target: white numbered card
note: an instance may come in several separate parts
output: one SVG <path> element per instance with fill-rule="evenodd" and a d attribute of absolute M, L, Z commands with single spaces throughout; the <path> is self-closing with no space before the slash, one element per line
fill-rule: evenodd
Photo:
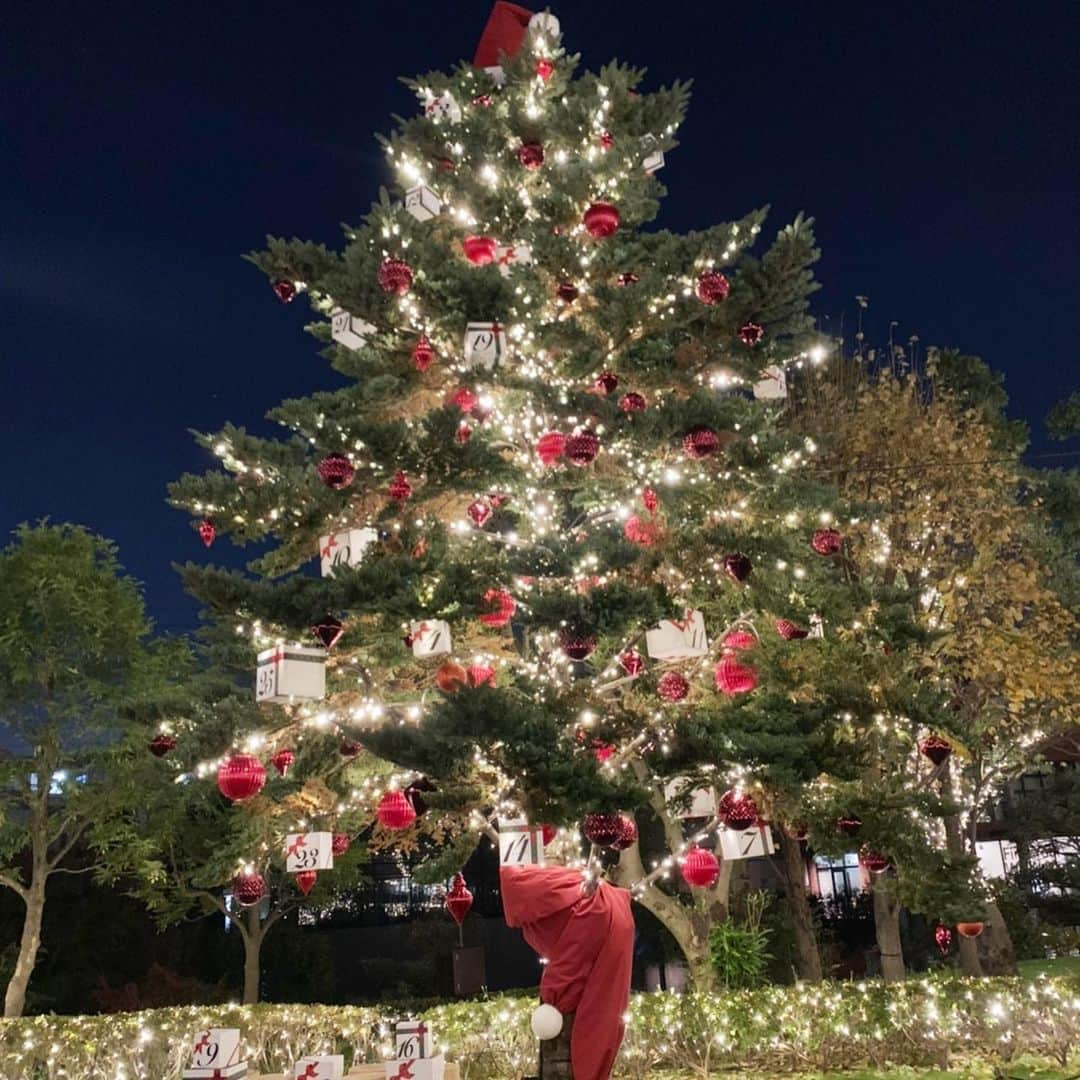
<path fill-rule="evenodd" d="M 515 266 L 531 265 L 533 261 L 531 248 L 528 244 L 518 243 L 510 245 L 498 245 L 496 251 L 496 259 L 500 272 L 504 277 L 509 275 L 511 269 Z"/>
<path fill-rule="evenodd" d="M 290 873 L 311 870 L 327 870 L 333 868 L 332 832 L 310 832 L 309 833 L 289 834 L 286 838 L 286 871 Z"/>
<path fill-rule="evenodd" d="M 441 213 L 441 202 L 432 189 L 422 183 L 407 190 L 404 203 L 406 211 L 419 221 L 430 220 Z"/>
<path fill-rule="evenodd" d="M 343 1080 L 344 1074 L 344 1055 L 312 1055 L 303 1057 L 294 1064 L 293 1074 L 294 1080 Z"/>
<path fill-rule="evenodd" d="M 686 612 L 682 619 L 661 620 L 657 627 L 646 631 L 646 646 L 649 657 L 656 659 L 680 659 L 704 656 L 708 651 L 708 643 L 702 611 L 693 610 Z"/>
<path fill-rule="evenodd" d="M 335 569 L 355 567 L 361 562 L 369 548 L 378 541 L 378 532 L 374 528 L 366 527 L 345 530 L 331 535 L 321 536 L 319 540 L 320 568 L 323 577 L 334 576 Z"/>
<path fill-rule="evenodd" d="M 184 1080 L 232 1080 L 246 1074 L 247 1066 L 241 1057 L 239 1029 L 210 1028 L 198 1032 L 192 1040 L 189 1063 L 182 1073 Z"/>
<path fill-rule="evenodd" d="M 541 827 L 532 825 L 523 819 L 499 820 L 500 866 L 512 866 L 545 865 L 544 850 Z"/>
<path fill-rule="evenodd" d="M 451 92 L 447 91 L 439 95 L 434 95 L 430 93 L 426 95 L 424 107 L 425 115 L 430 119 L 458 124 L 462 118 L 462 111 L 460 106 L 456 101 Z"/>
<path fill-rule="evenodd" d="M 669 807 L 673 807 L 673 812 L 679 819 L 704 818 L 714 818 L 717 812 L 717 801 L 715 791 L 711 788 L 702 787 L 690 788 L 690 781 L 684 777 L 677 777 L 668 782 L 665 787 L 665 799 Z"/>
<path fill-rule="evenodd" d="M 770 826 L 762 825 L 743 830 L 724 829 L 720 831 L 721 849 L 723 859 L 738 860 L 771 855 L 775 851 Z"/>
<path fill-rule="evenodd" d="M 779 365 L 771 365 L 762 371 L 760 379 L 753 384 L 753 394 L 756 400 L 777 400 L 787 398 L 787 382 L 785 369 Z"/>
<path fill-rule="evenodd" d="M 334 341 L 353 350 L 359 349 L 367 344 L 371 336 L 377 330 L 374 325 L 352 315 L 340 307 L 331 311 L 331 336 Z"/>
<path fill-rule="evenodd" d="M 497 321 L 490 322 L 472 322 L 468 324 L 464 339 L 463 348 L 465 365 L 469 370 L 480 367 L 490 369 L 496 367 L 504 354 L 505 342 L 504 328 Z"/>
<path fill-rule="evenodd" d="M 649 134 L 641 137 L 640 144 L 645 154 L 642 164 L 644 171 L 650 175 L 663 168 L 665 163 L 664 154 L 660 148 L 658 139 L 654 135 Z"/>
<path fill-rule="evenodd" d="M 430 1058 L 433 1053 L 433 1038 L 431 1025 L 420 1020 L 399 1021 L 395 1026 L 395 1052 L 398 1059 Z"/>
<path fill-rule="evenodd" d="M 451 634 L 449 624 L 442 620 L 429 620 L 412 623 L 410 629 L 411 644 L 413 655 L 419 658 L 445 654 L 452 651 Z"/>
<path fill-rule="evenodd" d="M 286 703 L 299 699 L 319 700 L 325 696 L 325 650 L 307 646 L 283 645 L 259 653 L 256 676 L 256 701 Z"/>

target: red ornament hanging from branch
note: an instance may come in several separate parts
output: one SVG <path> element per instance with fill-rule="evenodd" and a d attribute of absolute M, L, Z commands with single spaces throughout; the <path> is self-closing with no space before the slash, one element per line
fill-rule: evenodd
<path fill-rule="evenodd" d="M 686 455 L 695 460 L 701 460 L 712 456 L 722 449 L 722 444 L 719 435 L 709 427 L 702 425 L 690 429 L 683 438 L 683 448 Z"/>
<path fill-rule="evenodd" d="M 409 499 L 413 492 L 413 488 L 403 471 L 399 470 L 395 474 L 386 492 L 394 502 L 403 503 Z"/>
<path fill-rule="evenodd" d="M 317 881 L 317 871 L 313 870 L 305 870 L 295 873 L 295 881 L 299 890 L 305 897 L 309 895 Z"/>
<path fill-rule="evenodd" d="M 353 480 L 355 473 L 355 468 L 345 455 L 338 453 L 332 453 L 325 456 L 318 464 L 316 470 L 320 479 L 325 485 L 333 490 L 339 490 L 348 486 Z"/>
<path fill-rule="evenodd" d="M 472 664 L 466 670 L 466 681 L 468 686 L 473 689 L 483 686 L 488 686 L 493 688 L 497 686 L 497 676 L 494 668 L 486 664 Z"/>
<path fill-rule="evenodd" d="M 726 556 L 723 561 L 723 568 L 726 575 L 733 581 L 737 583 L 742 583 L 746 581 L 752 571 L 752 564 L 750 559 L 742 553 L 733 553 Z"/>
<path fill-rule="evenodd" d="M 601 441 L 594 432 L 586 430 L 573 435 L 566 439 L 564 451 L 565 456 L 574 466 L 583 467 L 594 461 L 599 451 Z"/>
<path fill-rule="evenodd" d="M 336 857 L 345 855 L 349 850 L 351 843 L 349 835 L 345 833 L 333 833 L 331 846 L 332 854 Z"/>
<path fill-rule="evenodd" d="M 205 547 L 210 548 L 216 537 L 216 527 L 212 519 L 208 517 L 202 520 L 198 527 L 198 533 Z"/>
<path fill-rule="evenodd" d="M 940 736 L 930 735 L 919 744 L 919 751 L 925 756 L 936 766 L 940 766 L 951 756 L 953 749 L 952 744 Z"/>
<path fill-rule="evenodd" d="M 451 889 L 447 892 L 444 902 L 444 906 L 459 928 L 473 905 L 473 894 L 467 887 L 464 877 L 459 871 L 453 878 Z"/>
<path fill-rule="evenodd" d="M 469 236 L 463 240 L 463 251 L 468 261 L 474 265 L 480 266 L 489 265 L 495 261 L 497 250 L 497 243 L 495 238 L 487 236 Z"/>
<path fill-rule="evenodd" d="M 148 747 L 152 755 L 160 758 L 165 756 L 176 748 L 177 742 L 173 736 L 164 732 L 160 732 L 149 742 Z"/>
<path fill-rule="evenodd" d="M 435 359 L 435 351 L 426 335 L 422 334 L 418 339 L 412 351 L 412 361 L 416 369 L 422 373 L 429 369 Z"/>
<path fill-rule="evenodd" d="M 266 778 L 265 767 L 257 757 L 247 754 L 238 754 L 227 759 L 219 766 L 217 774 L 217 786 L 222 795 L 234 802 L 239 802 L 255 796 L 264 786 Z"/>
<path fill-rule="evenodd" d="M 270 760 L 272 765 L 281 777 L 285 777 L 293 764 L 295 759 L 295 755 L 292 749 L 287 748 L 283 748 L 274 753 Z"/>
<path fill-rule="evenodd" d="M 708 270 L 699 275 L 696 288 L 696 293 L 699 299 L 704 303 L 711 306 L 725 299 L 730 291 L 730 284 L 725 276 L 718 271 Z"/>
<path fill-rule="evenodd" d="M 265 880 L 261 874 L 252 871 L 237 873 L 232 880 L 232 892 L 234 897 L 242 907 L 250 907 L 259 903 L 269 893 Z"/>
<path fill-rule="evenodd" d="M 275 281 L 272 285 L 272 290 L 279 301 L 285 304 L 291 303 L 297 294 L 297 290 L 293 282 L 283 279 Z"/>
<path fill-rule="evenodd" d="M 786 618 L 778 618 L 774 624 L 777 633 L 786 640 L 806 639 L 809 634 L 809 630 L 801 627 Z"/>
<path fill-rule="evenodd" d="M 664 700 L 674 703 L 685 700 L 690 691 L 690 682 L 678 671 L 668 671 L 659 680 L 657 686 L 657 692 Z"/>
<path fill-rule="evenodd" d="M 485 625 L 491 627 L 501 627 L 508 624 L 516 610 L 516 602 L 511 594 L 507 590 L 493 588 L 488 590 L 483 594 L 482 603 L 485 609 L 480 615 L 480 621 Z"/>
<path fill-rule="evenodd" d="M 539 438 L 536 445 L 536 451 L 542 463 L 546 466 L 554 465 L 565 453 L 566 436 L 558 432 L 548 432 Z"/>
<path fill-rule="evenodd" d="M 751 692 L 756 688 L 758 683 L 756 671 L 753 667 L 740 663 L 734 654 L 728 653 L 719 660 L 714 671 L 714 680 L 717 690 L 728 697 Z"/>
<path fill-rule="evenodd" d="M 392 790 L 383 794 L 376 808 L 376 816 L 379 823 L 383 828 L 392 831 L 399 831 L 409 828 L 415 820 L 416 814 L 414 807 L 402 791 Z"/>
<path fill-rule="evenodd" d="M 333 616 L 328 614 L 310 628 L 313 635 L 327 651 L 332 650 L 344 634 L 345 630 L 344 624 Z"/>
<path fill-rule="evenodd" d="M 811 541 L 811 546 L 816 553 L 825 556 L 837 553 L 841 550 L 843 542 L 842 536 L 836 529 L 827 528 L 814 531 Z"/>
<path fill-rule="evenodd" d="M 405 295 L 410 291 L 413 280 L 413 270 L 405 261 L 395 258 L 388 258 L 383 260 L 378 269 L 378 282 L 383 291 L 390 294 Z"/>
<path fill-rule="evenodd" d="M 684 879 L 690 886 L 697 888 L 708 888 L 715 884 L 719 876 L 719 863 L 714 854 L 693 844 L 683 859 L 681 866 L 681 872 Z"/>
<path fill-rule="evenodd" d="M 614 234 L 618 230 L 620 223 L 620 215 L 618 210 L 613 204 L 602 202 L 596 202 L 588 207 L 583 216 L 584 225 L 590 236 L 599 239 L 606 238 Z"/>
<path fill-rule="evenodd" d="M 517 152 L 518 161 L 523 167 L 531 171 L 535 171 L 543 165 L 544 159 L 544 147 L 538 142 L 532 141 L 522 143 Z"/>
<path fill-rule="evenodd" d="M 756 802 L 751 795 L 732 788 L 723 794 L 718 804 L 718 815 L 721 821 L 729 828 L 736 831 L 741 831 L 756 825 L 759 819 L 759 810 Z"/>
<path fill-rule="evenodd" d="M 598 812 L 585 815 L 583 822 L 582 831 L 586 839 L 591 843 L 599 847 L 612 847 L 618 842 L 624 828 L 620 814 L 613 812 Z"/>

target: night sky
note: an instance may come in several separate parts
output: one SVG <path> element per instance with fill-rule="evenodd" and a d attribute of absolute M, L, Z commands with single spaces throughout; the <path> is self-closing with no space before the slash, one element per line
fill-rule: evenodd
<path fill-rule="evenodd" d="M 280 307 L 261 274 L 239 259 L 269 232 L 340 244 L 339 221 L 358 221 L 389 176 L 372 134 L 416 106 L 396 76 L 447 67 L 474 50 L 490 1 L 294 4 L 215 1 L 72 3 L 8 0 L 0 27 L 0 453 L 7 469 L 0 491 L 0 531 L 42 516 L 85 523 L 117 541 L 126 567 L 146 583 L 150 607 L 162 629 L 187 629 L 196 617 L 169 564 L 206 556 L 185 515 L 165 506 L 166 482 L 209 463 L 186 429 L 214 430 L 226 419 L 262 431 L 261 416 L 281 399 L 335 383 L 302 327 L 308 306 Z M 857 293 L 869 296 L 868 330 L 873 341 L 919 334 L 922 344 L 959 345 L 1005 372 L 1014 412 L 1032 425 L 1039 450 L 1044 412 L 1080 382 L 1076 358 L 1080 181 L 1076 5 L 1061 3 L 622 3 L 556 4 L 568 48 L 593 69 L 613 57 L 649 68 L 645 89 L 682 77 L 696 82 L 689 118 L 660 178 L 670 191 L 658 224 L 685 232 L 771 202 L 773 231 L 802 209 L 815 216 L 823 255 L 815 309 L 825 328 L 852 327 Z M 211 553 L 238 565 L 246 557 L 224 542 Z"/>

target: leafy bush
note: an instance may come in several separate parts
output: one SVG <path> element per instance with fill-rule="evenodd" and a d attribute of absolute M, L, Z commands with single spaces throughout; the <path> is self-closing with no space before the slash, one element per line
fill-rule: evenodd
<path fill-rule="evenodd" d="M 770 895 L 762 890 L 748 894 L 745 900 L 745 915 L 741 920 L 730 919 L 714 924 L 710 932 L 710 952 L 713 965 L 723 985 L 728 989 L 747 989 L 764 984 L 771 957 L 767 947 L 771 931 L 762 924 L 770 902 Z"/>

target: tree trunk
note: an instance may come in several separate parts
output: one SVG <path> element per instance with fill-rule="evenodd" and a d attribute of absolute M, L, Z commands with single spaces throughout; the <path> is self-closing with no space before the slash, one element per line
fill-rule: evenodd
<path fill-rule="evenodd" d="M 822 978 L 822 965 L 807 894 L 805 876 L 806 871 L 801 843 L 779 828 L 775 831 L 780 843 L 780 868 L 786 900 L 794 929 L 796 945 L 796 966 L 799 979 L 808 982 L 819 982 Z"/>
<path fill-rule="evenodd" d="M 899 901 L 884 890 L 875 886 L 873 890 L 873 903 L 875 923 L 875 934 L 880 956 L 882 978 L 887 982 L 903 981 L 906 973 L 902 950 L 899 921 L 900 909 Z"/>
<path fill-rule="evenodd" d="M 573 1075 L 570 1048 L 574 1017 L 574 1013 L 566 1013 L 563 1018 L 563 1026 L 559 1035 L 553 1039 L 540 1041 L 540 1080 L 573 1080 Z"/>
<path fill-rule="evenodd" d="M 259 1003 L 260 997 L 260 955 L 264 934 L 264 930 L 260 923 L 259 904 L 248 907 L 244 915 L 246 927 L 241 936 L 244 944 L 244 971 L 242 1003 L 246 1005 Z"/>
<path fill-rule="evenodd" d="M 957 935 L 958 943 L 958 955 L 961 970 L 963 974 L 974 977 L 983 977 L 984 973 L 978 952 L 978 944 L 976 939 L 972 939 Z"/>
<path fill-rule="evenodd" d="M 997 904 L 990 900 L 986 905 L 986 928 L 982 936 L 970 943 L 977 946 L 979 941 L 985 941 L 983 966 L 987 975 L 1014 975 L 1018 973 L 1015 952 L 1007 926 Z"/>
<path fill-rule="evenodd" d="M 13 973 L 6 989 L 4 1014 L 5 1018 L 18 1018 L 23 1013 L 29 980 L 35 964 L 41 941 L 41 931 L 45 898 L 45 875 L 35 875 L 24 896 L 25 912 L 19 951 Z"/>

